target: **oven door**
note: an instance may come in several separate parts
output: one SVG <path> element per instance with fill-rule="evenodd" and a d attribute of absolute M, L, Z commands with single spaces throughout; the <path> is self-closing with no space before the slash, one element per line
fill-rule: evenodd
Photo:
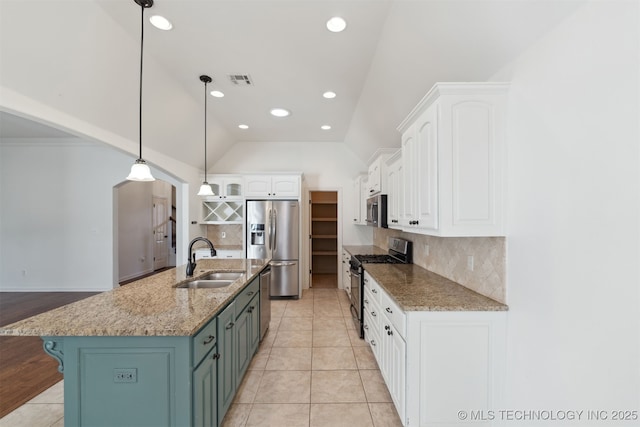
<path fill-rule="evenodd" d="M 350 307 L 352 318 L 356 327 L 356 329 L 360 337 L 363 338 L 362 321 L 362 275 L 359 269 L 358 270 L 350 269 L 351 283 L 351 307 Z"/>

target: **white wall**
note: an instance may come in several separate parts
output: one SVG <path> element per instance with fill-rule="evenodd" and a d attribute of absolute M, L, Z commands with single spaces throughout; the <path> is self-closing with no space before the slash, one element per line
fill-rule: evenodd
<path fill-rule="evenodd" d="M 637 2 L 593 2 L 582 7 L 529 48 L 512 64 L 491 80 L 512 81 L 509 111 L 509 200 L 507 258 L 509 320 L 506 407 L 493 409 L 636 410 L 640 409 L 640 332 L 639 129 L 639 7 Z M 579 426 L 623 425 L 610 417 L 608 421 L 590 422 L 583 418 Z M 547 422 L 512 422 L 508 425 L 551 425 Z M 638 421 L 630 421 L 626 425 L 638 425 Z"/>
<path fill-rule="evenodd" d="M 117 283 L 117 257 L 113 258 L 118 236 L 114 231 L 114 212 L 113 187 L 124 181 L 133 161 L 132 157 L 106 145 L 79 139 L 57 140 L 5 140 L 0 141 L 0 254 L 0 291 L 100 291 L 110 289 Z M 177 184 L 175 179 L 152 167 L 152 173 L 158 178 Z"/>

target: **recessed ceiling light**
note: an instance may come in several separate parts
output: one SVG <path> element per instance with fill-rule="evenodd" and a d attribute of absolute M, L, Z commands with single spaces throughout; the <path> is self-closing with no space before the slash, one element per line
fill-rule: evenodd
<path fill-rule="evenodd" d="M 171 22 L 164 17 L 159 15 L 154 15 L 149 18 L 152 25 L 161 30 L 163 30 L 167 31 L 172 29 L 172 25 Z"/>
<path fill-rule="evenodd" d="M 336 97 L 336 93 L 331 91 L 328 91 L 323 93 L 323 97 L 327 99 L 332 99 Z"/>
<path fill-rule="evenodd" d="M 214 90 L 210 92 L 211 95 L 218 98 L 221 98 L 225 96 L 223 92 L 216 90 Z"/>
<path fill-rule="evenodd" d="M 326 25 L 328 30 L 332 32 L 342 32 L 346 27 L 346 22 L 343 18 L 339 17 L 332 17 L 327 21 Z"/>
<path fill-rule="evenodd" d="M 285 109 L 281 108 L 272 108 L 270 112 L 273 116 L 278 117 L 286 117 L 290 115 L 292 113 L 291 112 Z"/>
<path fill-rule="evenodd" d="M 241 124 L 237 126 L 240 127 L 238 128 L 245 130 L 249 128 L 249 126 L 244 124 Z"/>
<path fill-rule="evenodd" d="M 331 128 L 331 126 L 329 125 L 322 125 L 321 128 L 323 130 L 330 130 Z"/>

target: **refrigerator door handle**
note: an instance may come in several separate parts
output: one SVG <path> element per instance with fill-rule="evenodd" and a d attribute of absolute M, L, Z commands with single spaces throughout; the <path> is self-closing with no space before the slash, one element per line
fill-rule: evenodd
<path fill-rule="evenodd" d="M 277 210 L 275 207 L 273 210 L 273 252 L 275 253 L 277 249 L 277 220 L 278 222 L 277 215 Z"/>
<path fill-rule="evenodd" d="M 275 267 L 279 267 L 292 266 L 296 264 L 296 262 L 272 262 L 271 261 L 270 266 Z"/>
<path fill-rule="evenodd" d="M 268 247 L 269 251 L 271 251 L 272 245 L 272 209 L 269 209 L 269 213 L 268 232 Z"/>

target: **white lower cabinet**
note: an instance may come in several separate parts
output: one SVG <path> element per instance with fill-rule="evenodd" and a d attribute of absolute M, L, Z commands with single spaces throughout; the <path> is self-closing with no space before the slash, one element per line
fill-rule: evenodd
<path fill-rule="evenodd" d="M 461 426 L 468 425 L 469 420 L 460 419 L 459 412 L 483 414 L 503 408 L 505 350 L 506 312 L 402 311 L 384 289 L 365 271 L 365 300 L 369 301 L 369 309 L 364 309 L 365 338 L 371 346 L 396 409 L 403 425 L 412 427 Z M 480 426 L 497 425 L 498 421 L 485 420 Z M 380 296 L 378 300 L 372 292 L 375 288 Z M 372 311 L 377 314 L 377 322 L 373 320 Z"/>

